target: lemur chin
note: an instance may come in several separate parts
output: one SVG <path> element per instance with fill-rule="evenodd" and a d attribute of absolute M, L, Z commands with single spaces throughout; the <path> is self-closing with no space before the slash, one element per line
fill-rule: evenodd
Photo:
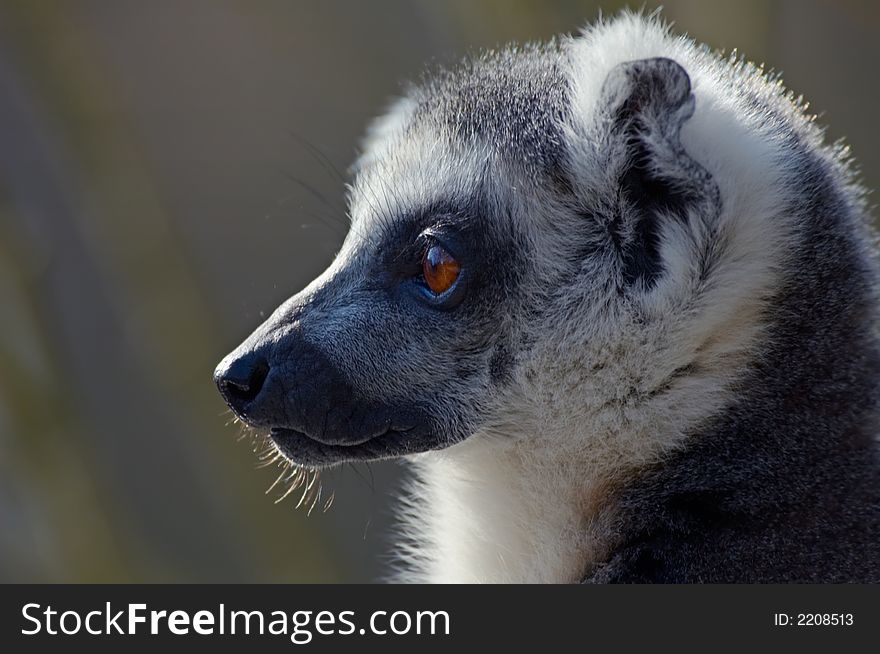
<path fill-rule="evenodd" d="M 351 231 L 328 270 L 284 304 L 218 366 L 214 378 L 231 408 L 243 422 L 266 432 L 283 457 L 304 467 L 407 456 L 419 479 L 403 505 L 403 580 L 442 582 L 880 582 L 880 469 L 877 434 L 880 351 L 877 334 L 878 270 L 866 208 L 843 149 L 824 145 L 821 130 L 777 80 L 736 58 L 725 58 L 670 32 L 657 18 L 626 14 L 588 28 L 579 37 L 485 54 L 412 89 L 370 128 L 350 191 Z"/>

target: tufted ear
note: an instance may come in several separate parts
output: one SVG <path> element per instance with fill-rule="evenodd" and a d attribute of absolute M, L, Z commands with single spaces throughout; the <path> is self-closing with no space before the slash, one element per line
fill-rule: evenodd
<path fill-rule="evenodd" d="M 620 250 L 624 283 L 629 285 L 640 281 L 649 289 L 664 271 L 660 251 L 660 240 L 664 221 L 677 220 L 687 224 L 692 211 L 709 218 L 717 214 L 720 202 L 718 189 L 708 172 L 687 154 L 680 142 L 681 127 L 693 113 L 695 103 L 688 74 L 677 62 L 666 58 L 654 58 L 623 63 L 614 68 L 606 78 L 602 91 L 603 105 L 609 125 L 609 163 L 617 179 L 619 203 L 611 225 L 613 241 Z"/>

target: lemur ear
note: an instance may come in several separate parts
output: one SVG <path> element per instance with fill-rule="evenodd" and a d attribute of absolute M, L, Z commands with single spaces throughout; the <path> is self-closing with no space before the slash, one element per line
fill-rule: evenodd
<path fill-rule="evenodd" d="M 602 93 L 606 103 L 618 121 L 625 121 L 640 117 L 645 118 L 652 118 L 668 124 L 677 132 L 679 127 L 693 112 L 693 100 L 689 75 L 679 64 L 670 59 L 661 57 L 621 63 L 610 71 L 604 83 Z"/>
<path fill-rule="evenodd" d="M 677 62 L 666 58 L 654 58 L 623 63 L 614 68 L 607 77 L 602 91 L 606 116 L 609 122 L 609 164 L 617 178 L 619 201 L 615 218 L 611 225 L 613 240 L 620 250 L 624 283 L 631 284 L 639 281 L 650 288 L 664 271 L 660 253 L 660 237 L 664 220 L 679 220 L 687 224 L 690 210 L 717 213 L 718 189 L 708 172 L 687 154 L 680 142 L 681 127 L 694 112 L 694 99 L 688 74 Z"/>

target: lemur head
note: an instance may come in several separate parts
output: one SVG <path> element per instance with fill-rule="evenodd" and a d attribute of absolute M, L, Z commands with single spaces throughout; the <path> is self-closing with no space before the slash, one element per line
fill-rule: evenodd
<path fill-rule="evenodd" d="M 370 130 L 350 191 L 351 230 L 332 266 L 309 286 L 289 300 L 219 365 L 214 377 L 226 401 L 244 422 L 267 431 L 280 452 L 297 464 L 316 466 L 439 450 L 471 438 L 543 447 L 551 441 L 567 452 L 587 452 L 598 443 L 625 460 L 675 444 L 692 424 L 721 404 L 760 329 L 762 301 L 771 293 L 784 227 L 770 219 L 778 209 L 781 169 L 774 164 L 759 125 L 788 110 L 747 111 L 767 83 L 666 32 L 658 23 L 630 16 L 559 43 L 490 53 L 413 88 Z"/>

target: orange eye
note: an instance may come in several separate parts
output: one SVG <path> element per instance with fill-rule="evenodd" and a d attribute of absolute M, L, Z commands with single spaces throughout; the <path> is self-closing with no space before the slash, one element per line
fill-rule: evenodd
<path fill-rule="evenodd" d="M 451 288 L 459 276 L 461 267 L 458 261 L 447 251 L 438 245 L 434 245 L 427 249 L 423 258 L 422 267 L 423 277 L 430 291 L 438 296 Z"/>

